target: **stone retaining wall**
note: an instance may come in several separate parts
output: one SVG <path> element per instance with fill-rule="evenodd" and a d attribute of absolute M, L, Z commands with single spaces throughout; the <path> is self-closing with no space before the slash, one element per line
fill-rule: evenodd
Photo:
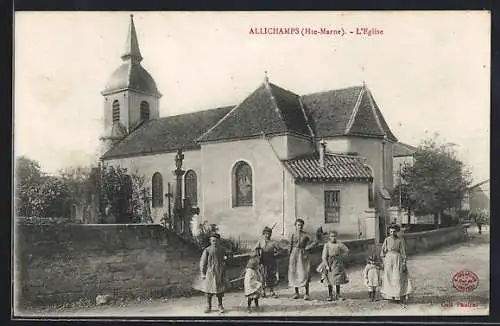
<path fill-rule="evenodd" d="M 64 224 L 62 225 L 18 225 L 15 237 L 15 292 L 18 303 L 29 302 L 33 304 L 59 303 L 78 300 L 84 297 L 94 301 L 97 294 L 109 294 L 115 297 L 168 297 L 192 293 L 191 285 L 194 278 L 199 275 L 199 260 L 201 252 L 198 248 L 164 229 L 159 225 L 90 225 Z M 465 240 L 465 233 L 461 226 L 403 235 L 406 241 L 409 255 Z M 350 249 L 351 253 L 346 262 L 348 267 L 365 263 L 367 256 L 378 253 L 373 239 L 344 241 Z M 227 275 L 230 280 L 235 280 L 242 273 L 248 259 L 248 255 L 239 255 L 228 261 Z M 282 281 L 286 281 L 288 265 L 288 256 L 286 252 L 279 258 L 279 268 Z M 320 262 L 322 247 L 318 246 L 311 251 L 312 273 Z M 231 283 L 233 289 L 240 289 L 243 283 L 241 279 Z"/>

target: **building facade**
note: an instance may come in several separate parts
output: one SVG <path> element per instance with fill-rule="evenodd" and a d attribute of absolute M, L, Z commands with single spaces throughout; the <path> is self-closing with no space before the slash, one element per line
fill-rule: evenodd
<path fill-rule="evenodd" d="M 102 161 L 107 164 L 118 165 L 145 176 L 151 185 L 151 209 L 154 221 L 158 223 L 169 208 L 168 197 L 176 192 L 175 157 L 179 149 L 184 153 L 181 197 L 189 199 L 189 205 L 199 208 L 201 217 L 216 224 L 223 235 L 248 239 L 258 238 L 264 226 L 273 226 L 275 237 L 288 238 L 297 218 L 305 219 L 307 230 L 313 231 L 319 227 L 337 230 L 341 236 L 352 238 L 374 236 L 373 223 L 366 220 L 380 217 L 381 226 L 388 222 L 389 194 L 393 186 L 393 147 L 397 140 L 387 124 L 369 89 L 365 84 L 348 88 L 304 95 L 299 95 L 271 83 L 266 76 L 262 84 L 236 105 L 159 118 L 160 93 L 152 77 L 141 65 L 142 56 L 139 49 L 133 18 L 131 17 L 127 40 L 127 49 L 122 56 L 123 63 L 112 75 L 102 94 L 104 98 L 104 125 Z"/>

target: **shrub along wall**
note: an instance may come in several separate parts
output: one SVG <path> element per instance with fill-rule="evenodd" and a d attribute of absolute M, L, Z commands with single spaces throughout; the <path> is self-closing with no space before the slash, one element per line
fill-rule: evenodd
<path fill-rule="evenodd" d="M 29 225 L 19 224 L 15 236 L 15 290 L 18 303 L 29 302 L 33 304 L 59 303 L 78 300 L 84 297 L 94 301 L 97 294 L 110 294 L 116 297 L 168 297 L 193 293 L 191 288 L 192 282 L 199 274 L 199 260 L 201 252 L 198 248 L 164 229 L 159 225 L 80 225 L 74 224 L 52 225 Z M 430 231 L 408 234 L 404 234 L 409 254 L 424 251 L 464 240 L 464 232 L 461 226 Z M 350 266 L 364 263 L 368 255 L 378 254 L 373 239 L 344 241 L 352 253 L 345 262 Z M 244 269 L 249 256 L 243 254 L 236 256 L 227 263 L 227 275 L 230 280 L 237 279 Z M 286 281 L 288 265 L 288 257 L 286 253 L 279 257 L 279 269 L 282 280 Z M 320 262 L 322 246 L 311 249 L 312 272 Z M 230 284 L 234 289 L 243 287 L 241 279 Z"/>

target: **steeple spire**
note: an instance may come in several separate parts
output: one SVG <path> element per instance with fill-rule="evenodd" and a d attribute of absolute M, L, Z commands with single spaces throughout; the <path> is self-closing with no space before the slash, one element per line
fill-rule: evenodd
<path fill-rule="evenodd" d="M 130 21 L 127 39 L 126 41 L 125 50 L 124 54 L 120 57 L 125 61 L 130 59 L 132 63 L 140 63 L 143 59 L 141 55 L 138 43 L 136 31 L 133 19 L 133 15 L 131 13 L 130 17 Z"/>

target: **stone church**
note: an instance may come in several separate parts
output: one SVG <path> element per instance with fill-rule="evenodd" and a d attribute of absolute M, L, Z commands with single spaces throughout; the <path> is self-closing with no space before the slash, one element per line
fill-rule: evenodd
<path fill-rule="evenodd" d="M 163 117 L 159 116 L 161 94 L 152 76 L 141 65 L 142 58 L 132 16 L 121 65 L 113 72 L 101 94 L 104 99 L 104 127 L 102 161 L 107 164 L 118 165 L 145 176 L 151 190 L 151 210 L 154 222 L 158 224 L 169 209 L 168 196 L 176 191 L 193 207 L 198 208 L 201 217 L 218 226 L 222 235 L 251 240 L 259 237 L 264 226 L 274 226 L 273 238 L 289 238 L 296 218 L 304 219 L 308 230 L 312 231 L 321 226 L 324 230 L 335 229 L 344 238 L 374 237 L 387 221 L 386 213 L 393 182 L 392 149 L 397 140 L 385 120 L 371 92 L 365 84 L 347 88 L 302 95 L 296 94 L 270 82 L 266 76 L 262 84 L 249 91 L 249 95 L 233 106 L 213 108 L 184 114 Z M 184 153 L 182 187 L 176 189 L 175 160 L 178 149 Z"/>

